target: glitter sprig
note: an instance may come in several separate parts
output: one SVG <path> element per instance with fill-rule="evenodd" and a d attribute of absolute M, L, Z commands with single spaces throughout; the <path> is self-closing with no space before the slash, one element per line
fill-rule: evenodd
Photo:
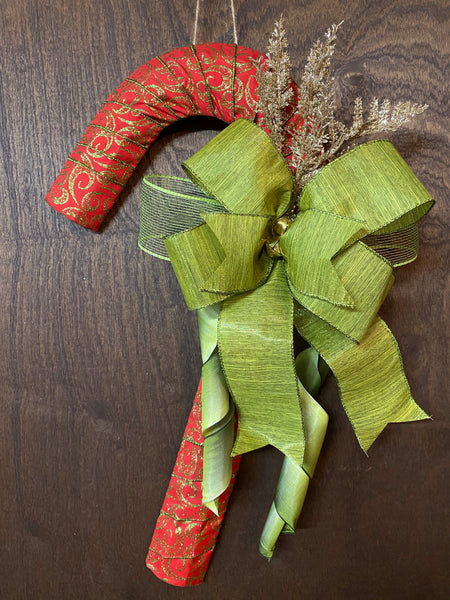
<path fill-rule="evenodd" d="M 292 112 L 293 91 L 290 72 L 291 64 L 287 49 L 288 45 L 282 17 L 276 23 L 269 42 L 266 62 L 258 64 L 259 98 L 257 109 L 263 116 L 264 124 L 276 146 L 287 158 L 294 173 L 297 196 L 311 178 L 325 165 L 339 154 L 349 149 L 351 142 L 365 135 L 397 130 L 413 117 L 425 111 L 429 106 L 406 101 L 393 104 L 387 98 L 380 102 L 376 97 L 371 101 L 368 110 L 364 110 L 363 101 L 359 96 L 354 100 L 353 119 L 348 126 L 336 118 L 336 86 L 334 78 L 330 74 L 330 67 L 339 29 L 342 23 L 332 25 L 323 38 L 316 41 L 310 51 L 299 86 L 299 101 Z"/>

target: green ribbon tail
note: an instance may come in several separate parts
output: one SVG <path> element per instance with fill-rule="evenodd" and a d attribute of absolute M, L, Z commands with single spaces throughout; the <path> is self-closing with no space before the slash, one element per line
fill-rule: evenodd
<path fill-rule="evenodd" d="M 220 304 L 216 304 L 198 311 L 198 321 L 203 364 L 202 369 L 202 434 L 204 438 L 203 462 L 202 500 L 204 505 L 217 514 L 219 509 L 219 497 L 228 486 L 232 476 L 232 463 L 231 452 L 234 440 L 234 424 L 235 406 L 229 395 L 229 391 L 224 377 L 217 350 L 217 326 Z"/>
<path fill-rule="evenodd" d="M 297 521 L 303 506 L 310 480 L 313 475 L 323 443 L 328 423 L 328 415 L 320 405 L 314 400 L 313 395 L 317 395 L 329 369 L 316 350 L 309 347 L 298 355 L 296 361 L 296 369 L 300 384 L 300 399 L 303 417 L 305 436 L 305 451 L 304 462 L 301 467 L 289 458 L 285 457 L 280 474 L 273 501 L 260 538 L 259 553 L 270 561 L 273 554 L 276 543 L 281 533 L 294 533 Z"/>
<path fill-rule="evenodd" d="M 242 454 L 269 444 L 277 448 L 299 465 L 303 465 L 304 444 L 303 425 L 293 351 L 293 299 L 288 286 L 285 270 L 281 260 L 275 260 L 273 269 L 266 283 L 251 292 L 237 295 L 225 300 L 219 317 L 218 332 L 219 352 L 227 383 L 237 407 L 238 417 L 238 429 L 232 455 Z"/>
<path fill-rule="evenodd" d="M 430 418 L 413 400 L 405 374 L 399 349 L 395 338 L 385 323 L 377 315 L 358 345 L 321 319 L 318 318 L 296 303 L 294 322 L 300 334 L 318 351 L 334 373 L 338 384 L 342 403 L 349 418 L 362 449 L 366 452 L 388 423 L 414 421 Z"/>

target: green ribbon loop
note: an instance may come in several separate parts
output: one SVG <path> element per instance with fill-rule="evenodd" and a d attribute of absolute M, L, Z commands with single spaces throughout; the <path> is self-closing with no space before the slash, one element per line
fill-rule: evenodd
<path fill-rule="evenodd" d="M 182 166 L 189 178 L 202 190 L 219 201 L 231 213 L 251 215 L 280 216 L 288 210 L 292 201 L 293 179 L 284 159 L 263 131 L 248 121 L 241 119 L 230 125 L 198 152 L 184 162 Z"/>
<path fill-rule="evenodd" d="M 369 232 L 385 233 L 400 230 L 418 221 L 432 208 L 433 201 L 427 191 L 400 155 L 390 141 L 376 140 L 361 145 L 328 164 L 305 187 L 300 198 L 300 210 L 314 209 L 323 211 L 364 222 Z"/>
<path fill-rule="evenodd" d="M 337 377 L 343 404 L 365 451 L 388 422 L 422 419 L 427 415 L 412 401 L 394 337 L 376 315 L 393 281 L 392 266 L 415 259 L 414 224 L 430 210 L 433 200 L 389 141 L 376 141 L 361 145 L 324 167 L 306 186 L 299 200 L 300 212 L 288 225 L 284 215 L 291 205 L 293 184 L 288 167 L 264 131 L 242 119 L 230 125 L 184 164 L 185 171 L 200 189 L 193 202 L 197 221 L 180 232 L 167 223 L 166 248 L 189 307 L 195 309 L 222 303 L 217 330 L 219 361 L 237 407 L 239 426 L 233 453 L 240 453 L 272 443 L 301 468 L 305 450 L 301 396 L 295 373 L 292 351 L 292 327 L 294 311 L 296 328 L 329 364 Z M 143 227 L 141 238 L 152 237 Z M 184 198 L 192 194 L 190 181 Z M 172 213 L 169 193 L 167 213 Z"/>
<path fill-rule="evenodd" d="M 349 308 L 355 308 L 354 301 L 342 281 L 332 262 L 332 258 L 336 256 L 341 249 L 366 233 L 363 222 L 312 209 L 299 214 L 295 220 L 280 240 L 280 247 L 286 262 L 286 268 L 292 289 L 296 291 L 296 296 L 305 295 L 324 300 L 332 304 Z"/>
<path fill-rule="evenodd" d="M 263 250 L 266 241 L 270 235 L 270 222 L 267 218 L 253 215 L 237 215 L 228 213 L 204 214 L 207 227 L 213 232 L 225 254 L 223 261 L 212 274 L 203 281 L 202 285 L 203 291 L 217 292 L 227 294 L 235 294 L 254 289 L 264 280 L 266 280 L 272 266 L 272 260 Z"/>

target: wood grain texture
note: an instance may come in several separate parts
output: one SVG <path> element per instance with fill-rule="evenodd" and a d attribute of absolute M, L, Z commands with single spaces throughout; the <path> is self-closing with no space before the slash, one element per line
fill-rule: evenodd
<path fill-rule="evenodd" d="M 143 254 L 137 247 L 140 181 L 145 172 L 180 173 L 179 164 L 215 134 L 221 124 L 205 120 L 184 123 L 161 136 L 141 163 L 100 235 L 85 231 L 49 209 L 42 198 L 103 101 L 132 70 L 157 55 L 191 42 L 196 0 L 76 0 L 3 0 L 0 15 L 0 124 L 1 380 L 0 463 L 0 598 L 7 600 L 151 600 L 191 597 L 197 599 L 290 598 L 348 600 L 447 599 L 450 586 L 449 500 L 448 311 L 448 145 L 448 1 L 370 0 L 287 2 L 283 0 L 235 0 L 239 44 L 264 51 L 275 19 L 284 11 L 295 77 L 299 77 L 310 45 L 332 23 L 345 19 L 334 61 L 341 111 L 347 115 L 354 95 L 410 99 L 431 104 L 427 112 L 391 138 L 438 203 L 420 227 L 420 259 L 401 270 L 381 313 L 398 339 L 414 397 L 435 420 L 387 427 L 366 457 L 360 450 L 338 400 L 336 385 L 331 378 L 319 399 L 330 414 L 330 429 L 295 537 L 282 537 L 270 566 L 258 556 L 257 547 L 282 458 L 270 447 L 245 456 L 205 584 L 189 592 L 167 586 L 145 569 L 144 560 L 201 371 L 195 317 L 187 311 L 170 266 Z M 231 15 L 226 3 L 202 0 L 197 41 L 232 41 Z"/>

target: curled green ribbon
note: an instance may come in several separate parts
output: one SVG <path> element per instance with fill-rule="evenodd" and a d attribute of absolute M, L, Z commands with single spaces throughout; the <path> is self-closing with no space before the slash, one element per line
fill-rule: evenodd
<path fill-rule="evenodd" d="M 204 363 L 202 374 L 206 381 L 208 391 L 203 409 L 208 421 L 204 433 L 215 442 L 222 436 L 221 448 L 230 447 L 230 393 L 238 411 L 238 429 L 232 452 L 233 456 L 270 444 L 281 450 L 296 469 L 305 468 L 305 444 L 307 393 L 297 376 L 293 352 L 293 326 L 331 367 L 337 379 L 342 402 L 361 446 L 366 452 L 387 423 L 425 419 L 427 415 L 412 399 L 396 341 L 377 313 L 393 282 L 393 266 L 415 259 L 416 222 L 429 211 L 434 201 L 389 141 L 376 141 L 363 144 L 324 167 L 305 187 L 299 201 L 300 212 L 292 222 L 285 217 L 292 204 L 293 181 L 289 168 L 264 131 L 243 119 L 234 122 L 182 165 L 191 181 L 172 178 L 166 190 L 148 178 L 144 181 L 140 246 L 153 254 L 152 240 L 163 240 L 188 305 L 206 315 Z M 206 496 L 216 494 L 227 480 L 227 468 L 222 468 L 221 475 Z M 153 198 L 160 197 L 161 212 L 147 202 L 149 190 Z M 214 478 L 213 467 L 205 478 L 207 488 Z M 219 451 L 207 452 L 205 443 L 205 461 Z"/>
<path fill-rule="evenodd" d="M 301 406 L 304 421 L 305 435 L 305 456 L 302 468 L 286 456 L 284 460 L 275 492 L 273 501 L 261 535 L 259 548 L 260 554 L 269 560 L 272 556 L 275 545 L 280 533 L 294 533 L 297 521 L 303 506 L 310 480 L 314 473 L 324 439 L 328 423 L 328 415 L 313 397 L 317 395 L 328 372 L 328 367 L 316 350 L 310 347 L 299 354 L 295 361 L 299 385 L 302 389 Z"/>

